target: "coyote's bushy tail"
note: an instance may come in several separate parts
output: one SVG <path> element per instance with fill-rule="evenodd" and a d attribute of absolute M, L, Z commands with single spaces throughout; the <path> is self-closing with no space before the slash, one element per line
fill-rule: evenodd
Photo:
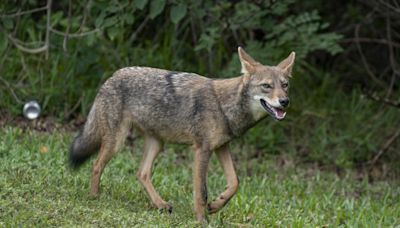
<path fill-rule="evenodd" d="M 69 160 L 70 166 L 73 168 L 77 168 L 98 151 L 100 147 L 101 143 L 101 138 L 98 125 L 99 120 L 96 118 L 97 114 L 96 113 L 95 106 L 94 104 L 89 114 L 86 122 L 83 128 L 80 132 L 74 139 L 70 149 Z"/>

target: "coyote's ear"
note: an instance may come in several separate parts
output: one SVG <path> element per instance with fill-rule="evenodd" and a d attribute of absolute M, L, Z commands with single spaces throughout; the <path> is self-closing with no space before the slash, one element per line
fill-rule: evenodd
<path fill-rule="evenodd" d="M 292 69 L 294 64 L 295 58 L 295 52 L 292 51 L 289 56 L 278 64 L 278 67 L 282 69 L 285 73 L 287 76 L 291 77 Z"/>
<path fill-rule="evenodd" d="M 242 49 L 244 48 L 238 47 L 238 51 L 239 57 L 241 64 L 241 73 L 245 74 L 253 74 L 255 71 L 256 65 L 259 64 Z"/>

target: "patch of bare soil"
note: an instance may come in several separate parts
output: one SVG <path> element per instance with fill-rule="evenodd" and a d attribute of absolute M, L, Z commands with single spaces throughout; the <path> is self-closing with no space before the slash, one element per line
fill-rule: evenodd
<path fill-rule="evenodd" d="M 0 115 L 0 127 L 3 128 L 7 126 L 18 127 L 24 130 L 30 129 L 41 132 L 65 131 L 70 132 L 77 131 L 84 125 L 85 119 L 81 117 L 76 118 L 69 121 L 61 121 L 53 117 L 39 117 L 38 119 L 32 120 L 27 119 L 21 116 L 13 116 L 5 114 Z"/>

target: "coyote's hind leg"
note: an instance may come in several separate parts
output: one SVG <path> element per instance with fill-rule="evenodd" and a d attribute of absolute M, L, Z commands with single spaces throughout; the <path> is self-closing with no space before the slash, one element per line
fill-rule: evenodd
<path fill-rule="evenodd" d="M 102 137 L 100 150 L 97 158 L 94 163 L 92 172 L 91 183 L 91 187 L 90 194 L 95 197 L 99 194 L 101 176 L 106 165 L 120 148 L 123 144 L 127 136 L 130 129 L 130 123 L 128 118 L 123 118 L 121 122 L 114 122 L 112 126 L 114 126 L 113 128 L 107 129 L 107 133 Z"/>
<path fill-rule="evenodd" d="M 105 167 L 115 153 L 117 148 L 115 148 L 115 142 L 114 142 L 110 140 L 104 140 L 101 145 L 100 151 L 97 158 L 94 163 L 92 173 L 91 182 L 91 186 L 90 195 L 94 197 L 98 197 L 99 191 L 101 176 Z"/>

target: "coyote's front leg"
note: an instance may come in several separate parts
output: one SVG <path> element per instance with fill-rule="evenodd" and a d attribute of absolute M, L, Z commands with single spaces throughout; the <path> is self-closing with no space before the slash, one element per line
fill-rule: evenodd
<path fill-rule="evenodd" d="M 156 191 L 152 183 L 151 178 L 151 172 L 154 160 L 155 160 L 158 154 L 162 148 L 162 142 L 155 137 L 148 135 L 144 135 L 144 149 L 143 158 L 138 171 L 137 174 L 138 179 L 144 188 L 153 204 L 160 210 L 164 210 L 172 213 L 172 206 L 168 203 L 164 201 L 161 197 Z"/>
<path fill-rule="evenodd" d="M 208 164 L 210 156 L 210 150 L 205 149 L 201 146 L 197 145 L 194 145 L 194 155 L 193 176 L 193 180 L 194 202 L 194 207 L 196 218 L 199 222 L 204 223 L 206 222 L 206 218 L 207 192 L 207 172 Z"/>
<path fill-rule="evenodd" d="M 230 154 L 228 145 L 224 145 L 223 147 L 219 148 L 216 152 L 218 159 L 223 168 L 225 176 L 227 180 L 227 189 L 216 198 L 215 200 L 208 204 L 208 209 L 209 213 L 214 213 L 221 209 L 231 198 L 237 191 L 239 182 L 235 172 L 233 162 Z"/>

